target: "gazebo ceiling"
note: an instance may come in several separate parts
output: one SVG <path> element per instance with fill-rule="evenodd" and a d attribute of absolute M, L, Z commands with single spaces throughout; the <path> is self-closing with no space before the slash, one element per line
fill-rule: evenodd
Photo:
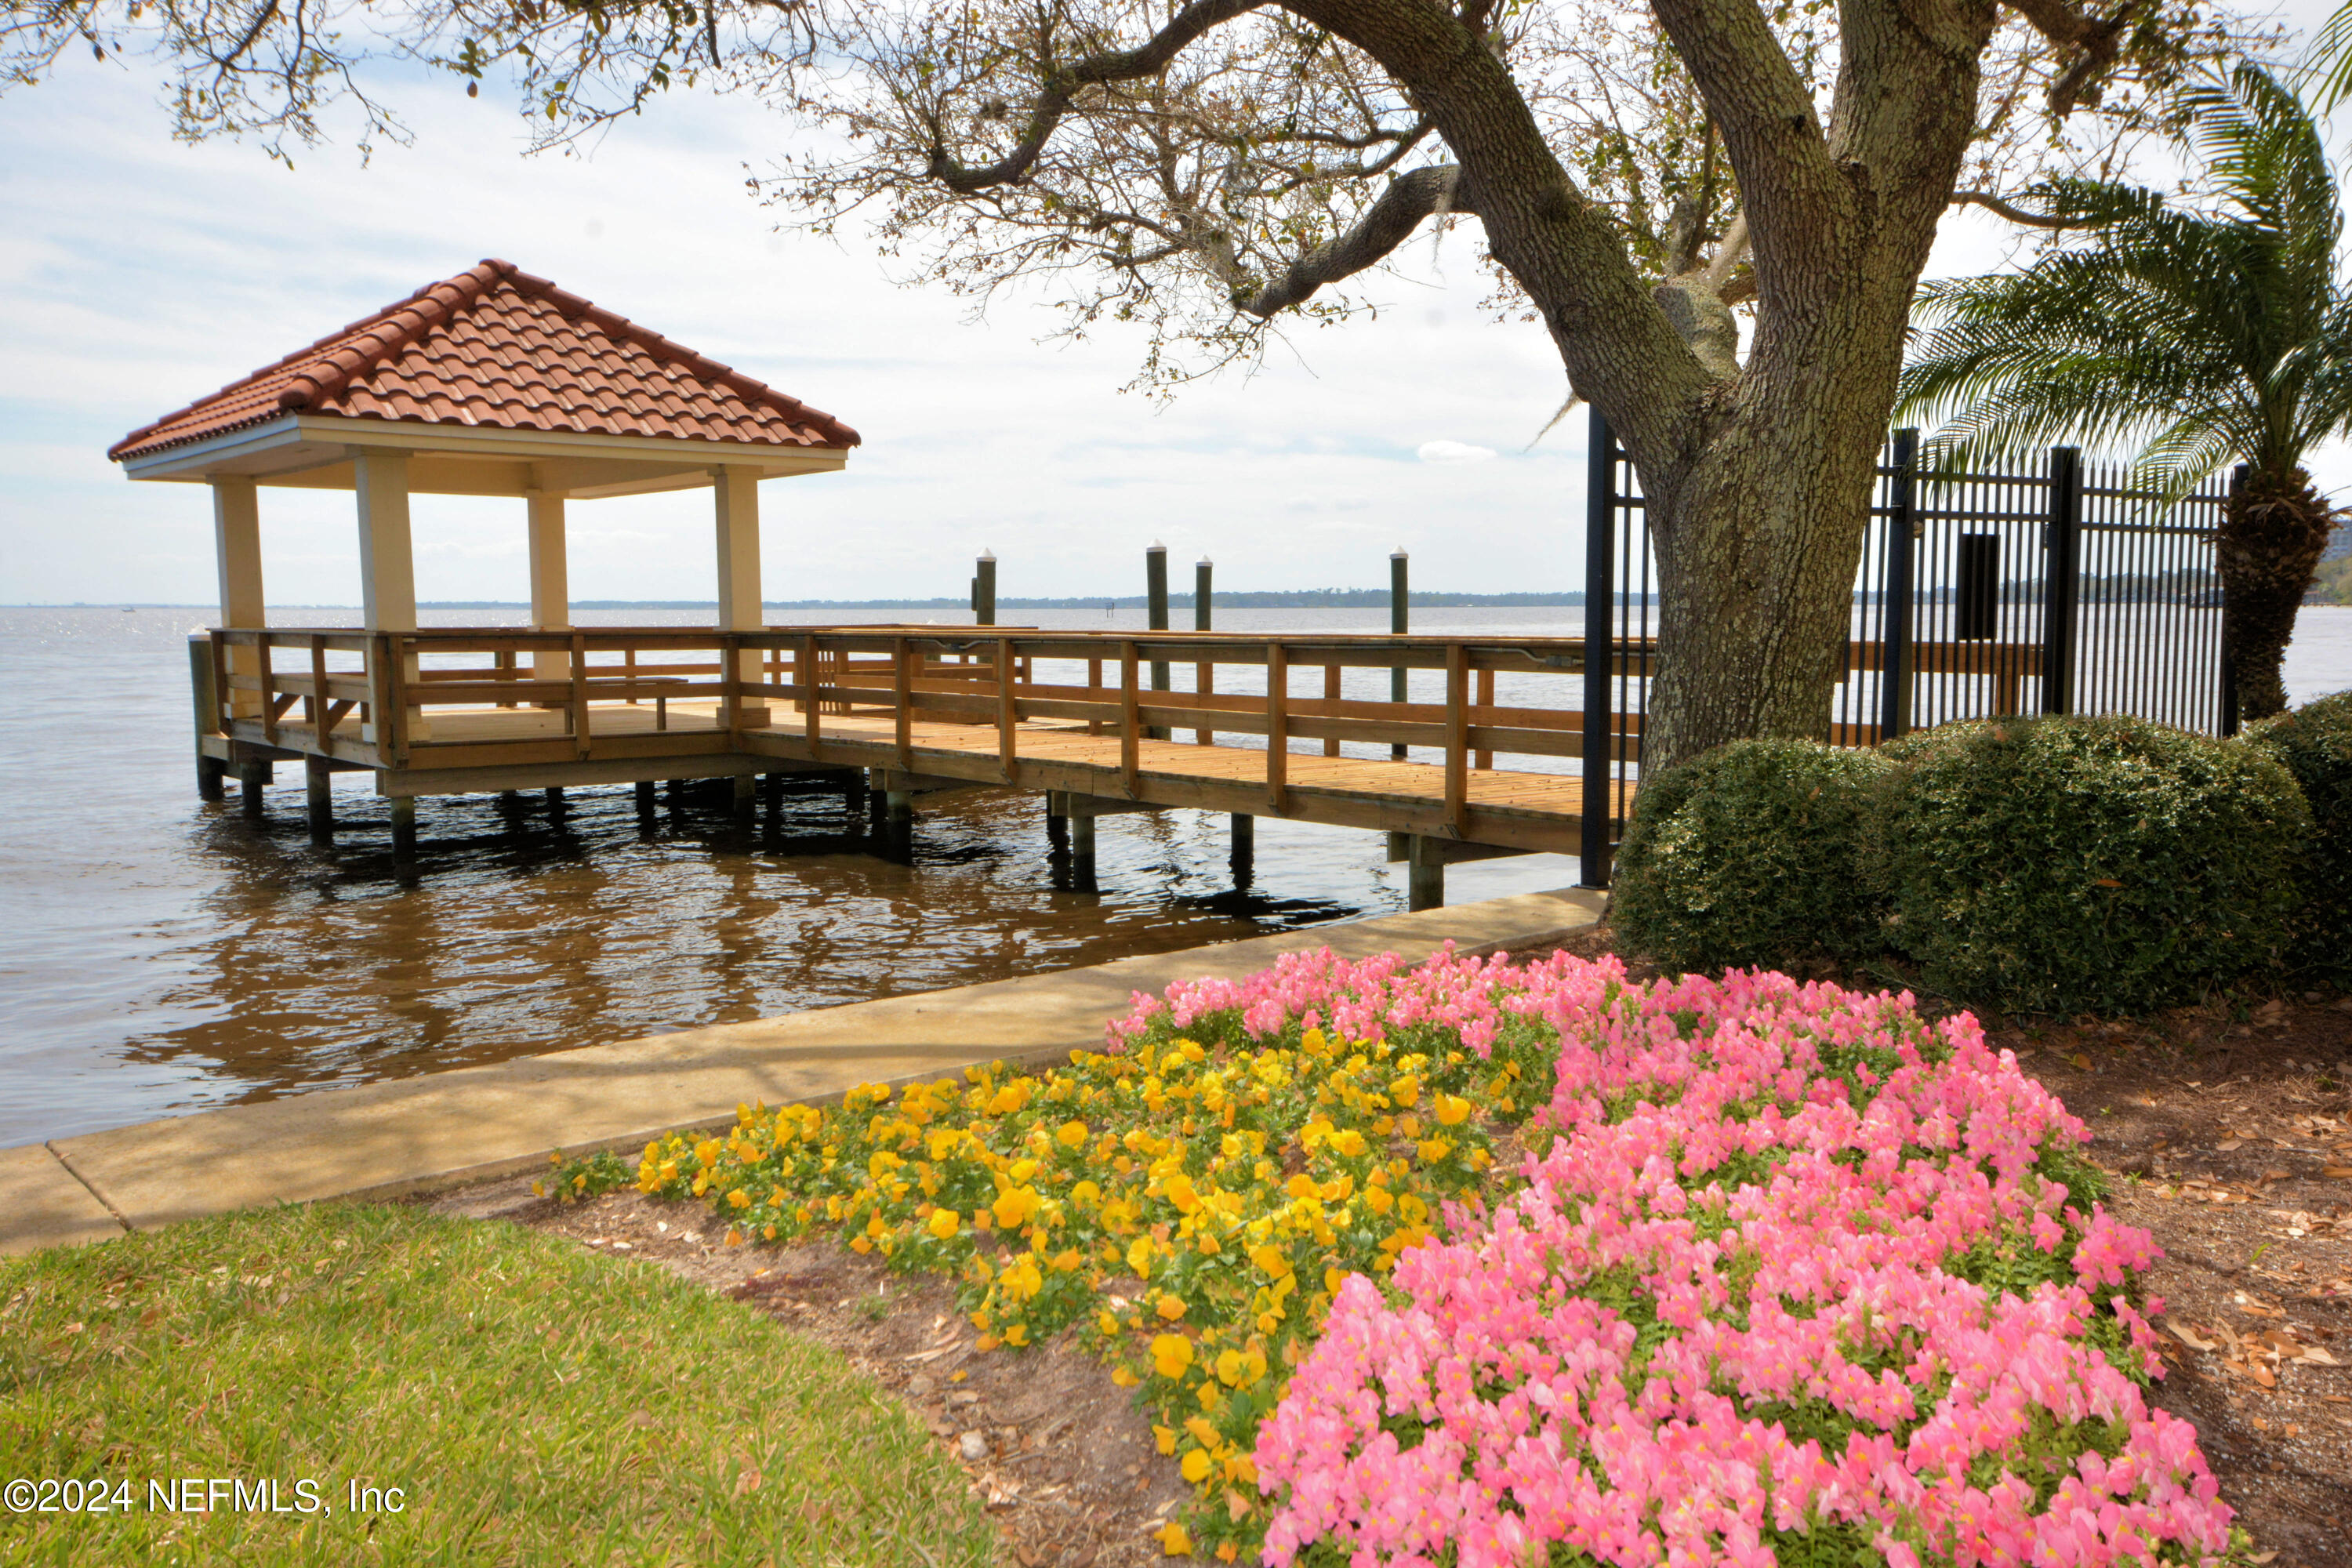
<path fill-rule="evenodd" d="M 133 479 L 199 481 L 224 475 L 247 475 L 262 485 L 353 489 L 355 448 L 409 454 L 409 489 L 428 493 L 616 495 L 704 486 L 720 465 L 771 477 L 840 469 L 860 436 L 843 422 L 500 260 L 485 260 L 126 437 L 109 452 Z"/>

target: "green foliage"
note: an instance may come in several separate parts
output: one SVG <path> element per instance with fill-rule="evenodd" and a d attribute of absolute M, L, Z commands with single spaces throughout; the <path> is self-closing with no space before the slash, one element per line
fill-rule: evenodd
<path fill-rule="evenodd" d="M 2126 717 L 2008 719 L 1954 724 L 1881 748 L 1891 765 L 1874 792 L 1864 859 L 1866 874 L 1890 901 L 1893 945 L 1922 963 L 1931 983 L 1969 1000 L 2021 1011 L 2136 1013 L 2188 1001 L 2273 964 L 2284 955 L 2298 896 L 2298 868 L 2312 835 L 2311 815 L 2287 770 L 2257 750 Z"/>
<path fill-rule="evenodd" d="M 2284 765 L 2294 777 L 2315 817 L 2315 841 L 2304 868 L 2304 900 L 2297 915 L 2290 963 L 2297 972 L 2352 984 L 2352 690 L 2315 700 L 2247 730 L 2242 739 Z"/>
<path fill-rule="evenodd" d="M 1858 958 L 1880 949 L 1878 905 L 1858 874 L 1857 856 L 1868 786 L 1884 767 L 1875 753 L 1800 742 L 1741 741 L 1717 749 L 1644 784 L 1615 871 L 1612 921 L 1629 945 L 1675 969 L 1695 970 L 1778 965 L 1816 956 Z"/>
<path fill-rule="evenodd" d="M 961 1472 L 903 1406 L 830 1351 L 658 1268 L 596 1256 L 571 1242 L 509 1225 L 454 1220 L 403 1205 L 312 1205 L 207 1218 L 90 1246 L 0 1259 L 0 1477 L 107 1479 L 106 1508 L 12 1516 L 0 1556 L 12 1564 L 451 1564 L 827 1563 L 977 1568 L 998 1560 L 995 1534 Z M 278 1482 L 278 1512 L 212 1499 L 209 1512 L 156 1508 L 147 1484 L 181 1477 Z M 353 1483 L 399 1492 L 373 1506 Z"/>
<path fill-rule="evenodd" d="M 553 1196 L 569 1205 L 633 1184 L 636 1178 L 635 1169 L 613 1152 L 606 1150 L 566 1161 L 560 1152 L 550 1155 L 550 1163 L 557 1167 L 551 1181 L 533 1182 L 533 1192 L 541 1196 Z"/>
<path fill-rule="evenodd" d="M 2342 281 L 2339 243 L 2343 224 L 2333 168 L 2318 125 L 2292 92 L 2258 67 L 2241 64 L 2225 81 L 2198 86 L 2179 95 L 2205 176 L 2201 205 L 2137 186 L 2086 180 L 2053 181 L 2039 193 L 2062 237 L 2028 268 L 1932 283 L 1921 289 L 1916 315 L 1924 331 L 1902 380 L 1895 418 L 1945 422 L 1926 448 L 1931 462 L 1958 465 L 2020 458 L 2058 442 L 2136 444 L 2151 479 L 2184 487 L 2237 459 L 2282 476 L 2299 467 L 2310 447 L 2352 429 L 2352 291 Z"/>

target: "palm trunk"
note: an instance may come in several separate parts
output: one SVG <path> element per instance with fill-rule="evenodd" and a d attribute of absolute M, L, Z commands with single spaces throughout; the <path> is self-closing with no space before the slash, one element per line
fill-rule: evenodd
<path fill-rule="evenodd" d="M 2297 615 L 2336 515 L 2313 487 L 2305 471 L 2298 467 L 2284 470 L 2249 470 L 2231 491 L 2217 537 L 2217 563 L 2222 585 L 2224 637 L 2236 685 L 2241 720 L 2250 722 L 2283 711 L 2286 700 L 2281 671 L 2284 648 L 2291 640 Z"/>

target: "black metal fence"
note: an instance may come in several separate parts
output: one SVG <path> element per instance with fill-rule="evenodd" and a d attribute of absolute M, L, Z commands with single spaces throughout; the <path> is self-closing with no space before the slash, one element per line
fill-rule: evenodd
<path fill-rule="evenodd" d="M 2021 713 L 2128 713 L 2211 734 L 2235 731 L 2235 703 L 2221 647 L 2221 596 L 2213 544 L 2227 491 L 2215 486 L 2176 500 L 2131 488 L 2126 468 L 2085 463 L 2076 448 L 2052 447 L 2035 473 L 1944 474 L 1921 470 L 1916 431 L 1895 431 L 1884 450 L 1853 595 L 1851 652 L 1831 713 L 1832 742 L 1862 746 L 1958 720 Z M 1583 871 L 1587 885 L 1604 887 L 1641 761 L 1642 723 L 1655 658 L 1658 581 L 1637 476 L 1596 409 L 1588 469 Z"/>

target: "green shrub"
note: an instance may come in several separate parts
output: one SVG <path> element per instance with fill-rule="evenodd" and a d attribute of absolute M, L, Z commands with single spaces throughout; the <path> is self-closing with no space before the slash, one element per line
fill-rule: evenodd
<path fill-rule="evenodd" d="M 2305 866 L 2303 904 L 2297 914 L 2289 965 L 2302 973 L 2352 984 L 2352 690 L 2315 700 L 2249 729 L 2242 739 L 2280 762 L 2295 777 L 2315 818 L 2315 840 Z"/>
<path fill-rule="evenodd" d="M 1642 785 L 1613 880 L 1612 922 L 1627 944 L 1674 968 L 1691 970 L 1779 965 L 1819 956 L 1851 959 L 1881 950 L 1879 903 L 1857 874 L 1857 850 L 1868 786 L 1884 767 L 1876 754 L 1802 742 L 1742 741 L 1716 749 Z"/>
<path fill-rule="evenodd" d="M 2311 816 L 2289 772 L 2260 751 L 2127 717 L 2006 719 L 1957 723 L 1884 747 L 1890 767 L 1874 794 L 1864 867 L 1890 901 L 1892 944 L 1921 963 L 1929 981 L 1961 997 L 2021 1011 L 2136 1013 L 2190 1001 L 2282 960 L 2298 898 L 2298 864 L 2311 840 Z"/>

